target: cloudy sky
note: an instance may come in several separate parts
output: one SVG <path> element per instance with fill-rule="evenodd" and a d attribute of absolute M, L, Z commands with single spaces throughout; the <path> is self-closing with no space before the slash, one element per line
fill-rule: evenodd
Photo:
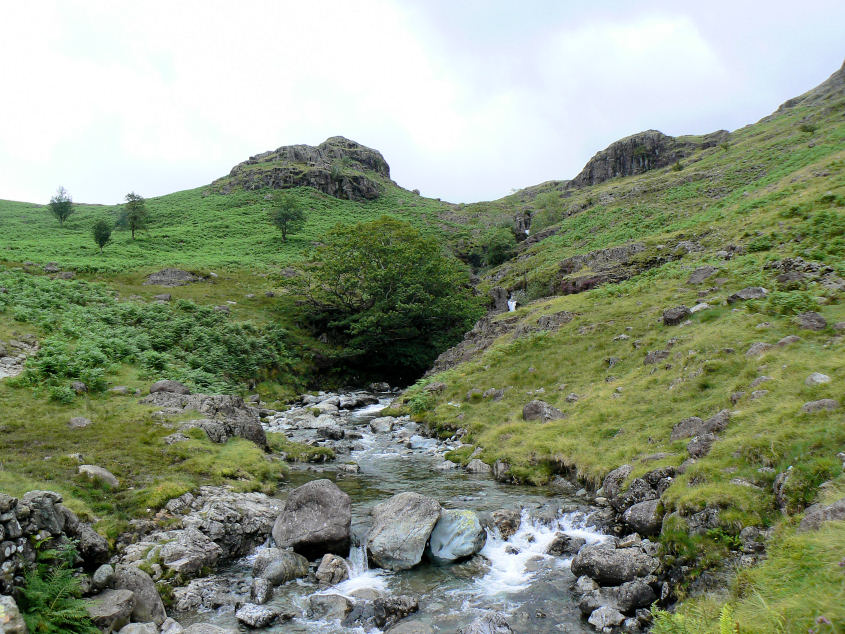
<path fill-rule="evenodd" d="M 398 184 L 455 202 L 495 199 L 518 187 L 574 176 L 592 154 L 620 137 L 651 127 L 669 134 L 704 133 L 720 128 L 735 129 L 763 117 L 784 101 L 820 83 L 843 63 L 845 6 L 842 0 L 665 2 L 535 0 L 209 1 L 0 1 L 3 33 L 0 43 L 0 198 L 46 203 L 60 183 L 80 202 L 115 203 L 132 189 L 148 197 L 206 184 L 252 154 L 292 143 L 316 144 L 338 133 L 382 151 Z"/>

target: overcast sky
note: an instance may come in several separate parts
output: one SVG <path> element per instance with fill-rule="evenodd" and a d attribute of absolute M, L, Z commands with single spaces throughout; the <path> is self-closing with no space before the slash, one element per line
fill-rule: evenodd
<path fill-rule="evenodd" d="M 339 134 L 382 151 L 398 184 L 455 202 L 496 199 L 519 187 L 575 176 L 589 157 L 616 139 L 651 127 L 673 135 L 742 127 L 773 111 L 780 103 L 819 84 L 844 62 L 845 3 L 840 0 L 664 2 L 593 2 L 522 0 L 315 1 L 44 1 L 0 0 L 0 198 L 46 203 L 60 183 L 80 202 L 115 203 L 131 189 L 148 197 L 207 184 L 250 155 L 291 143 L 315 144 Z"/>

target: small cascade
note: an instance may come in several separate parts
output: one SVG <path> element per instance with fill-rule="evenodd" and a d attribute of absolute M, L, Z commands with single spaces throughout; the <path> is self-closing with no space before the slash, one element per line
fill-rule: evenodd
<path fill-rule="evenodd" d="M 516 310 L 517 304 L 517 300 L 512 297 L 507 300 L 508 312 L 513 312 Z"/>
<path fill-rule="evenodd" d="M 365 544 L 354 544 L 350 547 L 350 551 L 347 561 L 347 568 L 349 572 L 349 578 L 327 591 L 339 594 L 346 595 L 360 589 L 371 589 L 384 594 L 388 588 L 386 578 L 387 572 L 379 569 L 369 570 L 366 548 Z"/>

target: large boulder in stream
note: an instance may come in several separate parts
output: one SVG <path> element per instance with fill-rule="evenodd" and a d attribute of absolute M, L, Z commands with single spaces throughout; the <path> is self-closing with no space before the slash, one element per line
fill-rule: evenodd
<path fill-rule="evenodd" d="M 414 492 L 405 492 L 396 495 L 375 507 L 372 512 L 373 524 L 367 539 L 367 548 L 369 556 L 377 566 L 392 570 L 403 570 L 411 568 L 420 562 L 430 535 L 441 514 L 440 504 L 432 498 Z"/>
<path fill-rule="evenodd" d="M 586 575 L 600 584 L 614 586 L 648 575 L 655 571 L 659 564 L 658 560 L 642 552 L 637 548 L 615 548 L 614 544 L 601 543 L 583 547 L 571 562 L 571 572 L 577 576 Z"/>
<path fill-rule="evenodd" d="M 350 497 L 328 479 L 319 479 L 307 483 L 291 491 L 284 506 L 273 527 L 272 534 L 277 545 L 282 548 L 290 547 L 307 557 L 312 558 L 329 552 L 340 555 L 347 555 L 350 542 L 351 506 Z"/>
<path fill-rule="evenodd" d="M 468 510 L 450 510 L 441 510 L 440 517 L 431 533 L 429 553 L 432 559 L 438 563 L 447 563 L 468 557 L 477 553 L 483 548 L 486 542 L 486 532 L 482 526 L 476 513 Z"/>

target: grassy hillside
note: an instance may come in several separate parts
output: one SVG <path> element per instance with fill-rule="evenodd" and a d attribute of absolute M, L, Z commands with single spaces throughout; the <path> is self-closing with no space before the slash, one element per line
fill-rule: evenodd
<path fill-rule="evenodd" d="M 845 313 L 845 101 L 840 83 L 827 99 L 808 100 L 731 134 L 729 145 L 701 150 L 674 166 L 577 190 L 559 184 L 561 216 L 551 226 L 552 236 L 524 248 L 519 256 L 484 275 L 483 288 L 501 287 L 524 302 L 516 313 L 499 314 L 481 334 L 492 333 L 493 345 L 464 363 L 424 379 L 405 394 L 405 409 L 440 430 L 468 429 L 468 446 L 452 457 L 462 463 L 477 446 L 485 462 L 506 461 L 516 479 L 544 483 L 557 474 L 575 474 L 596 490 L 610 470 L 627 463 L 635 467 L 627 482 L 657 467 L 672 465 L 682 471 L 660 499 L 666 514 L 677 513 L 681 519 L 660 537 L 666 553 L 693 578 L 701 569 L 722 563 L 743 526 L 778 527 L 766 565 L 739 576 L 730 594 L 686 603 L 681 616 L 664 618 L 658 631 L 718 631 L 719 613 L 727 600 L 742 632 L 808 631 L 819 616 L 842 624 L 843 581 L 841 545 L 845 524 L 831 524 L 821 533 L 795 535 L 795 517 L 828 492 L 845 491 L 842 462 L 836 455 L 845 449 L 843 410 L 803 413 L 804 403 L 829 398 L 845 403 L 843 322 Z M 705 456 L 689 462 L 688 439 L 671 441 L 672 426 L 688 416 L 708 417 L 723 409 L 732 410 L 730 423 Z M 639 246 L 610 266 L 610 283 L 569 296 L 575 279 L 603 278 L 602 258 L 587 259 L 582 269 L 569 257 L 632 243 Z M 522 407 L 534 398 L 560 409 L 566 417 L 545 423 L 523 421 Z M 691 538 L 684 519 L 706 508 L 718 510 L 719 529 Z M 665 326 L 661 315 L 666 308 L 708 303 L 681 325 Z M 816 273 L 783 277 L 774 263 L 798 256 Z M 728 304 L 729 295 L 751 285 L 770 290 L 765 299 Z M 796 315 L 817 310 L 828 322 L 821 331 L 801 329 Z M 687 283 L 691 272 L 707 265 L 718 271 L 700 285 Z M 772 490 L 776 475 L 792 469 L 780 500 Z M 809 385 L 806 380 L 814 371 L 831 377 L 828 383 Z M 645 364 L 648 351 L 666 351 L 657 363 Z M 747 352 L 756 341 L 773 345 L 760 354 Z M 797 600 L 794 588 L 806 588 L 813 601 Z M 511 197 L 514 205 L 529 205 L 531 197 Z M 560 327 L 537 325 L 550 314 Z M 801 338 L 792 344 L 776 345 L 790 334 Z M 446 383 L 443 392 L 425 389 L 431 383 Z"/>

